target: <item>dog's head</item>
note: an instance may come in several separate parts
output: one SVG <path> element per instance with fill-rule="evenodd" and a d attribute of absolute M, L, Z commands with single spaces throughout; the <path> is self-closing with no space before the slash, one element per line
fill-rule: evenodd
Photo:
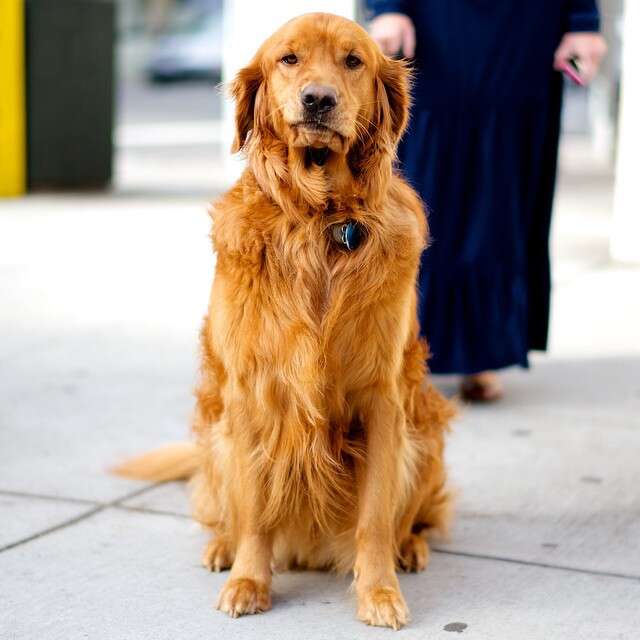
<path fill-rule="evenodd" d="M 409 76 L 405 63 L 387 58 L 362 27 L 351 21 L 334 15 L 320 13 L 303 15 L 285 24 L 262 45 L 250 64 L 239 72 L 231 87 L 231 91 L 236 101 L 236 134 L 233 151 L 237 151 L 259 140 L 264 148 L 279 143 L 289 149 L 326 148 L 332 153 L 346 157 L 353 172 L 365 174 L 372 158 L 377 161 L 384 154 L 393 157 L 398 142 L 407 124 L 409 108 Z"/>

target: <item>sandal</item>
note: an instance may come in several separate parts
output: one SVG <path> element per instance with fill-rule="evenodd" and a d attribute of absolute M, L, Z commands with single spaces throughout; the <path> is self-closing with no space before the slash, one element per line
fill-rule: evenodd
<path fill-rule="evenodd" d="M 477 403 L 487 403 L 494 402 L 502 398 L 504 394 L 504 388 L 500 379 L 495 372 L 488 371 L 464 377 L 460 387 L 462 398 L 467 401 Z"/>

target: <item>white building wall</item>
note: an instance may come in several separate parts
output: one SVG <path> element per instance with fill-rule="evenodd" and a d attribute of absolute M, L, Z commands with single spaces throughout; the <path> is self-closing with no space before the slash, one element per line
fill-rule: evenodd
<path fill-rule="evenodd" d="M 640 263 L 640 36 L 640 0 L 627 0 L 625 5 L 621 89 L 620 118 L 613 223 L 611 242 L 611 255 L 617 261 Z"/>

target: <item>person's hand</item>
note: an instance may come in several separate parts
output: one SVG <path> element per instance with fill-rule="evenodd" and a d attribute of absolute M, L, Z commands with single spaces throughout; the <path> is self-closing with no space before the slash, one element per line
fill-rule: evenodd
<path fill-rule="evenodd" d="M 573 57 L 577 58 L 580 70 L 580 76 L 586 84 L 590 83 L 597 74 L 601 62 L 607 51 L 606 40 L 597 32 L 570 32 L 565 34 L 555 53 L 554 62 L 554 69 L 561 71 L 568 60 Z"/>
<path fill-rule="evenodd" d="M 384 13 L 372 20 L 370 24 L 370 35 L 379 45 L 385 54 L 391 56 L 402 52 L 403 56 L 411 59 L 415 53 L 415 29 L 412 21 L 407 15 L 400 13 Z"/>

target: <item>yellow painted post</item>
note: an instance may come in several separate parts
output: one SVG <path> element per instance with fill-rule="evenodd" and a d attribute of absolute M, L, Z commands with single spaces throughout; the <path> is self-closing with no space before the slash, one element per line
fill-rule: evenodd
<path fill-rule="evenodd" d="M 24 0 L 0 0 L 0 197 L 15 196 L 24 193 L 26 186 L 26 120 L 24 51 L 25 47 L 24 26 Z"/>

